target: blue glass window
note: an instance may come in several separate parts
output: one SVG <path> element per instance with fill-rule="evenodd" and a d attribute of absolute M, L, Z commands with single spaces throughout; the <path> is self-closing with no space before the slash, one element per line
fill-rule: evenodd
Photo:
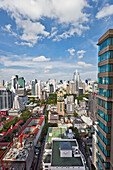
<path fill-rule="evenodd" d="M 113 70 L 113 64 L 109 64 L 105 65 L 98 67 L 98 73 L 108 72 L 112 72 Z"/>
<path fill-rule="evenodd" d="M 99 77 L 98 79 L 98 83 L 101 84 L 112 84 L 112 77 Z"/>
<path fill-rule="evenodd" d="M 110 168 L 110 163 L 108 162 L 104 162 L 104 161 L 98 150 L 97 149 L 97 153 L 102 163 L 104 164 L 105 168 Z"/>
<path fill-rule="evenodd" d="M 98 135 L 105 144 L 105 145 L 110 146 L 110 139 L 105 138 L 100 131 L 97 131 L 97 133 Z"/>
<path fill-rule="evenodd" d="M 99 147 L 105 156 L 108 157 L 110 156 L 110 151 L 109 150 L 105 150 L 104 148 L 98 139 L 97 138 L 97 143 Z"/>
<path fill-rule="evenodd" d="M 109 122 L 111 122 L 111 115 L 106 114 L 100 110 L 98 109 L 97 111 L 98 115 L 106 121 Z"/>
<path fill-rule="evenodd" d="M 100 51 L 109 45 L 113 45 L 113 38 L 109 38 L 107 39 L 99 45 L 99 51 Z"/>
<path fill-rule="evenodd" d="M 106 97 L 112 97 L 112 90 L 108 90 L 99 88 L 98 94 Z"/>
<path fill-rule="evenodd" d="M 99 120 L 97 120 L 98 124 L 103 131 L 105 131 L 105 133 L 110 134 L 111 132 L 111 128 L 112 127 L 106 126 Z"/>
<path fill-rule="evenodd" d="M 107 52 L 99 56 L 98 57 L 98 62 L 104 61 L 104 60 L 108 59 L 113 58 L 113 51 L 107 51 Z"/>
<path fill-rule="evenodd" d="M 112 103 L 111 102 L 107 102 L 98 98 L 98 102 L 97 100 L 98 105 L 99 105 L 108 110 L 111 110 L 112 108 Z"/>

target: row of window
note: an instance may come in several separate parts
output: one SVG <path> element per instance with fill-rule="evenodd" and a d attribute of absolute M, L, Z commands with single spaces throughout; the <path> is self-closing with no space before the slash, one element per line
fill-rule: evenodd
<path fill-rule="evenodd" d="M 105 138 L 100 131 L 97 131 L 97 133 L 98 135 L 105 144 L 105 145 L 110 146 L 110 139 Z"/>
<path fill-rule="evenodd" d="M 104 61 L 104 60 L 108 59 L 113 58 L 113 51 L 107 51 L 107 52 L 99 56 L 98 57 L 98 62 Z"/>
<path fill-rule="evenodd" d="M 102 157 L 99 152 L 98 150 L 97 153 L 99 157 L 105 168 L 110 168 L 110 163 L 108 162 L 104 162 L 103 158 Z M 102 168 L 102 170 L 103 170 L 103 169 Z"/>
<path fill-rule="evenodd" d="M 108 110 L 111 110 L 112 108 L 112 103 L 111 102 L 107 102 L 103 100 L 98 98 L 97 102 L 98 104 L 99 105 L 104 108 Z"/>
<path fill-rule="evenodd" d="M 98 159 L 97 158 L 97 163 L 99 167 L 100 170 L 104 170 L 103 169 Z"/>
<path fill-rule="evenodd" d="M 113 45 L 113 38 L 109 38 L 104 41 L 104 42 L 99 45 L 99 51 L 100 51 L 109 45 Z"/>
<path fill-rule="evenodd" d="M 107 97 L 112 97 L 112 90 L 106 89 L 108 90 L 99 88 L 98 93 L 100 95 Z"/>
<path fill-rule="evenodd" d="M 111 122 L 111 115 L 106 114 L 100 110 L 98 108 L 97 114 L 98 112 L 98 115 L 106 121 L 109 122 Z"/>
<path fill-rule="evenodd" d="M 111 127 L 107 126 L 106 126 L 99 120 L 97 120 L 98 124 L 103 131 L 108 134 L 112 133 L 111 132 Z"/>
<path fill-rule="evenodd" d="M 112 77 L 99 77 L 98 79 L 98 83 L 101 84 L 109 84 L 107 85 L 112 84 Z"/>
<path fill-rule="evenodd" d="M 108 64 L 106 65 L 105 65 L 98 67 L 98 73 L 111 72 L 113 71 L 113 64 Z"/>
<path fill-rule="evenodd" d="M 98 139 L 97 138 L 97 143 L 99 147 L 105 156 L 108 157 L 110 156 L 110 151 L 109 150 L 105 150 L 104 148 Z"/>

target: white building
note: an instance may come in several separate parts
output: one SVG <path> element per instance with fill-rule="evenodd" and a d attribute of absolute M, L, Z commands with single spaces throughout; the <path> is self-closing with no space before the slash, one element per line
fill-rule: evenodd
<path fill-rule="evenodd" d="M 49 128 L 46 140 L 45 148 L 43 158 L 43 170 L 73 170 L 85 170 L 85 161 L 84 157 L 79 149 L 78 143 L 77 143 L 76 139 L 66 139 L 65 136 L 65 128 Z"/>

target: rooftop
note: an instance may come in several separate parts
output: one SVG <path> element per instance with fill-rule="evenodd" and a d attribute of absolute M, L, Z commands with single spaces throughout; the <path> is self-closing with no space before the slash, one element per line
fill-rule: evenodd
<path fill-rule="evenodd" d="M 71 150 L 71 146 L 70 142 L 61 142 L 60 144 L 61 150 Z"/>
<path fill-rule="evenodd" d="M 24 146 L 20 147 L 20 143 L 18 139 L 11 147 L 10 147 L 8 151 L 5 155 L 3 159 L 5 161 L 24 161 L 26 160 L 31 149 L 33 145 L 33 141 L 31 137 L 29 138 L 23 138 L 23 143 L 22 141 L 23 145 Z"/>
<path fill-rule="evenodd" d="M 53 141 L 52 157 L 52 162 L 51 166 L 84 166 L 82 160 L 80 156 L 78 157 L 73 157 L 75 156 L 71 157 L 60 157 L 60 152 L 59 148 L 61 144 L 61 141 Z M 72 146 L 76 146 L 76 142 L 74 141 L 69 141 L 69 142 L 71 146 L 72 148 Z"/>
<path fill-rule="evenodd" d="M 47 142 L 51 142 L 52 140 L 52 138 L 59 138 L 66 139 L 65 134 L 65 128 L 51 127 L 50 127 L 48 131 Z"/>

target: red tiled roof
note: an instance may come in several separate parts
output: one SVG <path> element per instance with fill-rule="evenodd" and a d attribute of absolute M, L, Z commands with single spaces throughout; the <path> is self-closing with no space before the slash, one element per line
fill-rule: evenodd
<path fill-rule="evenodd" d="M 17 126 L 24 121 L 22 120 L 21 120 L 14 125 Z"/>
<path fill-rule="evenodd" d="M 9 145 L 9 142 L 0 142 L 0 147 L 5 147 Z"/>

